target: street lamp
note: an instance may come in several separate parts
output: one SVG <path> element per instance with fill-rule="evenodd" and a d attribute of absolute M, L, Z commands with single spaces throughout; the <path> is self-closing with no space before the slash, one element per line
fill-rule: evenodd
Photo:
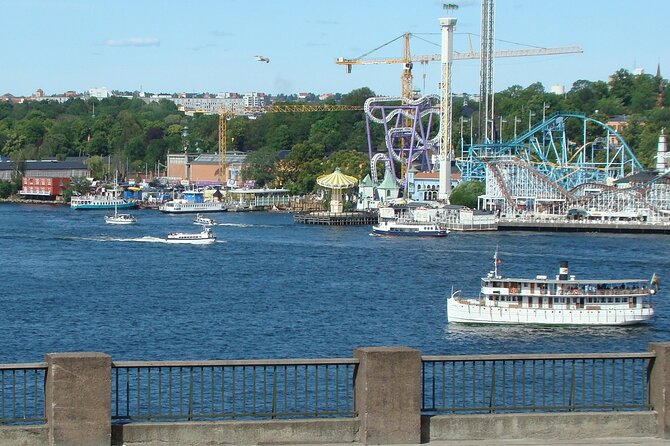
<path fill-rule="evenodd" d="M 550 104 L 548 104 L 545 102 L 543 102 L 543 123 L 546 119 L 546 111 L 550 106 Z"/>
<path fill-rule="evenodd" d="M 499 139 L 501 143 L 503 140 L 503 123 L 504 123 L 508 122 L 503 118 L 502 114 L 499 118 Z"/>
<path fill-rule="evenodd" d="M 517 123 L 519 123 L 521 122 L 521 118 L 518 118 L 516 115 L 514 118 L 514 139 L 518 138 L 517 137 Z"/>
<path fill-rule="evenodd" d="M 528 126 L 528 130 L 530 133 L 531 127 L 531 120 L 532 116 L 535 116 L 535 113 L 529 110 Z"/>

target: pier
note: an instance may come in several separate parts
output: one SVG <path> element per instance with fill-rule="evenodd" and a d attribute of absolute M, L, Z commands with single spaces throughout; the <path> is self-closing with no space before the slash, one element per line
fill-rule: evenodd
<path fill-rule="evenodd" d="M 357 211 L 345 212 L 338 212 L 317 211 L 305 213 L 294 213 L 294 222 L 303 224 L 322 225 L 334 225 L 338 226 L 361 225 L 372 225 L 378 223 L 378 218 L 376 212 L 361 212 Z"/>
<path fill-rule="evenodd" d="M 42 363 L 0 365 L 2 391 L 0 427 L 0 444 L 90 446 L 128 445 L 243 444 L 468 444 L 521 441 L 525 444 L 545 444 L 548 440 L 565 444 L 589 444 L 590 440 L 607 438 L 611 444 L 659 444 L 670 435 L 670 343 L 650 343 L 646 352 L 623 353 L 426 356 L 416 349 L 401 347 L 368 347 L 355 349 L 351 358 L 202 361 L 115 361 L 107 354 L 95 352 L 50 353 Z"/>

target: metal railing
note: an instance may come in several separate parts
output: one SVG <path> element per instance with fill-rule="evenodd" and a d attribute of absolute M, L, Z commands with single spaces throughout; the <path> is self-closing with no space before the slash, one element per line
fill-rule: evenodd
<path fill-rule="evenodd" d="M 358 359 L 336 359 L 262 360 L 142 362 L 114 362 L 112 369 L 112 419 L 117 422 L 125 420 L 184 421 L 227 419 L 321 418 L 339 416 L 355 417 L 353 380 Z"/>
<path fill-rule="evenodd" d="M 485 413 L 608 410 L 651 410 L 648 392 L 648 371 L 655 354 L 651 352 L 636 353 L 509 355 L 446 356 L 422 356 L 422 413 Z"/>
<path fill-rule="evenodd" d="M 47 367 L 46 363 L 29 363 L 25 364 L 0 364 L 0 424 L 41 424 L 46 422 L 44 407 L 45 385 Z"/>

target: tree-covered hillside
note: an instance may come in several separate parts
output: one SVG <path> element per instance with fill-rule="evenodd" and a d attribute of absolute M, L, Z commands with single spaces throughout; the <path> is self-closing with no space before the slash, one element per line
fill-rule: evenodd
<path fill-rule="evenodd" d="M 112 97 L 107 99 L 72 99 L 64 103 L 29 101 L 20 104 L 0 103 L 0 154 L 16 161 L 70 156 L 111 157 L 115 167 L 123 173 L 154 171 L 158 163 L 165 163 L 166 153 L 187 150 L 214 153 L 218 151 L 218 115 L 185 116 L 168 100 L 146 104 L 141 98 Z M 259 185 L 288 187 L 297 192 L 308 192 L 314 188 L 316 176 L 340 167 L 347 173 L 362 178 L 369 169 L 367 162 L 367 141 L 363 111 L 284 113 L 267 113 L 252 119 L 237 117 L 227 122 L 227 149 L 248 152 L 249 169 L 242 176 L 255 179 Z M 621 68 L 606 81 L 578 80 L 564 96 L 548 93 L 539 82 L 526 87 L 514 86 L 495 94 L 496 115 L 502 124 L 503 139 L 512 138 L 516 120 L 519 133 L 525 130 L 529 118 L 536 122 L 544 113 L 567 112 L 584 114 L 606 123 L 611 116 L 625 115 L 629 123 L 621 133 L 641 162 L 652 168 L 659 132 L 670 124 L 670 91 L 667 80 L 657 75 L 634 75 Z M 478 103 L 458 97 L 454 102 L 454 141 L 460 141 L 461 119 L 476 119 Z M 362 105 L 366 98 L 376 95 L 368 87 L 335 97 L 344 105 Z M 372 139 L 375 147 L 382 149 L 384 145 L 382 129 L 376 125 Z M 470 130 L 466 125 L 463 130 L 465 140 L 469 142 Z M 575 135 L 568 135 L 578 141 L 580 129 L 574 129 Z M 96 175 L 106 173 L 103 165 Z"/>

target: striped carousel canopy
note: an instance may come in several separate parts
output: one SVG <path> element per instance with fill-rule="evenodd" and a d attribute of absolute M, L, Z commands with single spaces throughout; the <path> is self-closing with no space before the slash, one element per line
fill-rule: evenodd
<path fill-rule="evenodd" d="M 355 186 L 358 182 L 357 178 L 342 173 L 338 167 L 333 173 L 321 176 L 317 178 L 317 184 L 323 187 L 333 189 L 346 189 Z"/>

